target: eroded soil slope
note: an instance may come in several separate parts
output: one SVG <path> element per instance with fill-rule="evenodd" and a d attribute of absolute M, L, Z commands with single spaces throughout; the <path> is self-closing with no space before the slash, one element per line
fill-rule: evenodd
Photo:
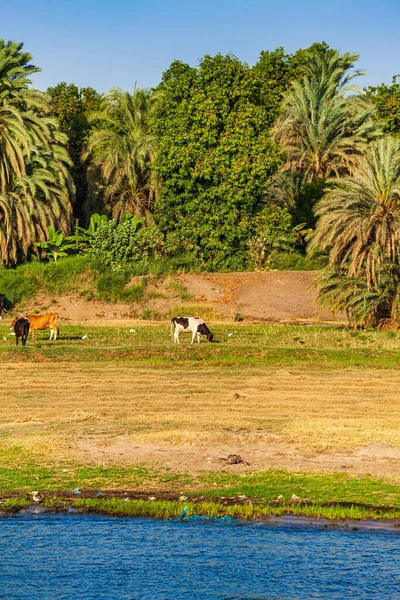
<path fill-rule="evenodd" d="M 207 321 L 227 321 L 234 320 L 276 322 L 309 322 L 344 321 L 344 314 L 334 315 L 316 305 L 316 292 L 312 287 L 317 272 L 285 271 L 281 272 L 190 274 L 186 274 L 156 279 L 151 276 L 147 276 L 145 291 L 140 301 L 133 304 L 117 303 L 113 304 L 98 300 L 86 300 L 81 288 L 78 293 L 65 296 L 53 296 L 39 295 L 32 301 L 17 309 L 21 311 L 34 312 L 58 311 L 61 319 L 72 323 L 122 324 L 136 320 L 168 320 L 172 316 L 185 313 L 203 317 Z M 132 280 L 131 285 L 139 283 L 143 279 L 139 277 Z"/>

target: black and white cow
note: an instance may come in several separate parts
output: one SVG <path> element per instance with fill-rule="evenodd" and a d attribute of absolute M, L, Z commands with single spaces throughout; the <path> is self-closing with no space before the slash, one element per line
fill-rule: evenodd
<path fill-rule="evenodd" d="M 186 332 L 192 332 L 192 338 L 191 343 L 193 344 L 194 340 L 197 334 L 197 340 L 200 344 L 200 336 L 205 335 L 208 341 L 213 342 L 213 335 L 203 320 L 199 318 L 193 317 L 174 317 L 171 321 L 171 335 L 173 335 L 174 343 L 179 343 L 179 335 L 181 331 Z"/>
<path fill-rule="evenodd" d="M 6 299 L 4 294 L 0 294 L 0 321 L 2 318 L 2 311 L 7 312 L 5 308 L 5 299 Z"/>

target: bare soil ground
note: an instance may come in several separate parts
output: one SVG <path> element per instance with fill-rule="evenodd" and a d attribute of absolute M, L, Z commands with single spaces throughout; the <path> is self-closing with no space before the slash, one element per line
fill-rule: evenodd
<path fill-rule="evenodd" d="M 306 471 L 341 471 L 353 474 L 368 474 L 400 480 L 400 374 L 396 371 L 372 369 L 348 369 L 342 371 L 264 367 L 221 369 L 217 367 L 191 368 L 147 367 L 132 363 L 57 363 L 0 365 L 0 435 L 3 445 L 20 445 L 35 459 L 52 462 L 72 459 L 82 464 L 112 465 L 117 464 L 168 468 L 171 472 L 195 474 L 202 471 L 217 472 L 223 470 L 242 473 L 275 467 Z M 239 454 L 244 462 L 230 465 L 225 459 L 231 454 Z"/>
<path fill-rule="evenodd" d="M 334 315 L 318 307 L 315 300 L 317 292 L 311 287 L 317 272 L 309 271 L 292 271 L 272 272 L 241 273 L 187 274 L 163 278 L 156 280 L 149 276 L 144 297 L 140 302 L 132 305 L 121 303 L 112 304 L 98 300 L 86 300 L 84 296 L 77 294 L 62 296 L 39 295 L 19 308 L 23 313 L 57 311 L 64 322 L 73 323 L 104 325 L 128 324 L 140 320 L 144 307 L 160 320 L 169 320 L 172 315 L 199 313 L 205 320 L 218 321 L 232 321 L 238 319 L 248 322 L 307 322 L 311 323 L 342 322 L 346 319 L 343 314 Z M 183 296 L 173 287 L 176 283 L 188 292 Z M 130 283 L 137 284 L 143 279 L 139 276 Z"/>

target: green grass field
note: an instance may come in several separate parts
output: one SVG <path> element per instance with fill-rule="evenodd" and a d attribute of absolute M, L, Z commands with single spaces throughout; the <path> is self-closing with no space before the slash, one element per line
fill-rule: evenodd
<path fill-rule="evenodd" d="M 26 347 L 15 347 L 15 339 L 6 325 L 0 325 L 0 355 L 3 361 L 21 361 L 48 360 L 61 361 L 134 360 L 155 364 L 171 360 L 180 366 L 205 362 L 209 365 L 256 364 L 294 365 L 303 364 L 333 368 L 351 366 L 367 367 L 396 368 L 400 365 L 400 332 L 394 331 L 383 332 L 374 330 L 354 332 L 344 327 L 298 326 L 288 325 L 218 325 L 212 328 L 217 343 L 190 344 L 190 335 L 181 334 L 181 344 L 177 345 L 172 343 L 169 325 L 156 325 L 116 327 L 93 327 L 65 325 L 61 322 L 59 339 L 55 343 L 48 341 L 48 332 L 38 332 L 36 344 L 30 336 Z"/>

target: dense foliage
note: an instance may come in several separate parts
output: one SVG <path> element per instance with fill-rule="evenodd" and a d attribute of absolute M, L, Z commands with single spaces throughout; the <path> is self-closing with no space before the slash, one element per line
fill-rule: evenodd
<path fill-rule="evenodd" d="M 158 149 L 156 157 L 156 173 L 161 184 L 154 218 L 164 234 L 175 234 L 183 248 L 190 248 L 212 268 L 229 267 L 235 269 L 244 267 L 246 246 L 253 229 L 252 220 L 263 208 L 263 194 L 270 176 L 276 171 L 280 164 L 279 149 L 271 139 L 269 132 L 271 118 L 262 101 L 262 81 L 254 71 L 234 57 L 219 55 L 215 57 L 204 56 L 197 70 L 176 60 L 164 74 L 155 115 L 155 129 L 158 140 Z"/>
<path fill-rule="evenodd" d="M 399 75 L 393 77 L 391 85 L 383 84 L 375 87 L 371 85 L 366 91 L 366 97 L 376 107 L 376 119 L 378 119 L 383 131 L 390 134 L 397 135 L 400 133 L 400 90 Z"/>
<path fill-rule="evenodd" d="M 400 319 L 400 150 L 397 138 L 400 131 L 400 84 L 396 75 L 391 84 L 369 87 L 362 94 L 352 81 L 364 73 L 354 67 L 359 55 L 332 49 L 323 41 L 289 55 L 283 48 L 263 52 L 253 67 L 230 55 L 204 56 L 196 67 L 177 60 L 169 66 L 156 90 L 141 90 L 135 86 L 132 93 L 116 88 L 103 95 L 92 89 L 61 83 L 43 93 L 30 86 L 30 75 L 38 70 L 20 43 L 0 41 L 0 264 L 13 266 L 35 254 L 45 261 L 55 261 L 69 254 L 80 254 L 101 266 L 101 294 L 107 294 L 108 277 L 120 279 L 122 287 L 135 265 L 137 275 L 155 269 L 198 267 L 211 270 L 298 268 L 310 263 L 305 254 L 327 267 L 321 271 L 317 284 L 320 302 L 335 310 L 346 310 L 353 325 L 396 324 Z M 139 289 L 130 291 L 132 300 Z"/>

